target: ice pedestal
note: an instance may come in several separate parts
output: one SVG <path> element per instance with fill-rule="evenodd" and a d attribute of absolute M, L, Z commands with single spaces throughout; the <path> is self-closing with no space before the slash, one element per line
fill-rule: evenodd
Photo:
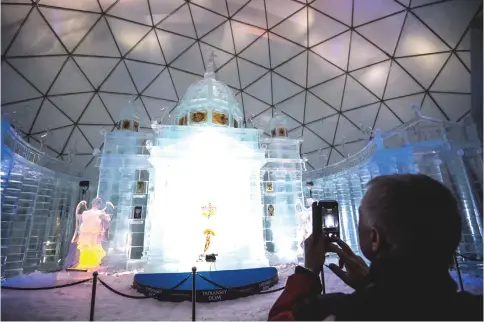
<path fill-rule="evenodd" d="M 196 261 L 208 254 L 217 254 L 216 269 L 235 269 L 261 267 L 268 265 L 264 254 L 262 224 L 262 210 L 259 171 L 264 161 L 264 154 L 256 147 L 260 131 L 252 129 L 232 129 L 201 127 L 179 127 L 175 130 L 165 125 L 157 134 L 155 144 L 150 149 L 151 156 L 149 160 L 153 166 L 154 181 L 149 183 L 155 187 L 149 202 L 149 221 L 147 225 L 146 271 L 189 271 L 192 266 L 204 266 Z M 208 219 L 204 213 L 209 207 L 215 208 Z M 207 230 L 213 231 L 210 235 L 210 243 L 207 249 Z"/>

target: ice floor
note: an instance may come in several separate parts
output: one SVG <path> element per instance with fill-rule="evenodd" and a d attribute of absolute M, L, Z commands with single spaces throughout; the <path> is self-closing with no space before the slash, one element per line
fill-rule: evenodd
<path fill-rule="evenodd" d="M 91 282 L 74 286 L 51 290 L 31 291 L 1 290 L 1 320 L 6 321 L 24 321 L 28 320 L 55 321 L 89 320 Z M 95 320 L 139 320 L 191 320 L 191 302 L 178 303 L 162 302 L 152 299 L 133 299 L 125 298 L 115 294 L 98 284 L 95 314 Z M 197 320 L 267 320 L 268 311 L 281 292 L 268 294 L 256 295 L 236 300 L 212 303 L 197 303 Z M 64 284 L 90 277 L 89 273 L 60 272 L 47 274 L 35 273 L 20 277 L 10 279 L 2 285 L 21 287 L 38 287 Z M 132 289 L 133 273 L 118 275 L 100 275 L 101 279 L 116 290 L 127 294 L 136 295 L 141 295 Z M 349 292 L 353 291 L 329 271 L 326 275 L 326 286 L 327 292 Z M 482 278 L 464 277 L 466 290 L 476 293 L 482 293 Z M 293 271 L 294 266 L 279 267 L 280 282 L 273 288 L 284 286 L 287 278 Z"/>

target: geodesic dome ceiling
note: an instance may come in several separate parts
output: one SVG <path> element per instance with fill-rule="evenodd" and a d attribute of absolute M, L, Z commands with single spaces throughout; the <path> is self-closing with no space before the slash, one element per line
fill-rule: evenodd
<path fill-rule="evenodd" d="M 422 105 L 422 114 L 444 120 L 458 121 L 470 111 L 470 22 L 483 8 L 480 0 L 289 0 L 41 0 L 4 0 L 2 6 L 2 110 L 14 115 L 14 122 L 28 141 L 35 145 L 44 137 L 48 154 L 64 159 L 70 150 L 76 153 L 73 163 L 81 167 L 94 165 L 92 151 L 102 147 L 101 129 L 112 130 L 122 108 L 134 97 L 140 106 L 142 125 L 148 130 L 150 120 L 172 109 L 190 84 L 203 76 L 208 55 L 212 51 L 216 54 L 217 78 L 233 89 L 245 115 L 247 126 L 265 127 L 275 110 L 287 116 L 291 137 L 303 138 L 302 151 L 308 158 L 310 167 L 317 168 L 336 162 L 362 148 L 369 138 L 363 133 L 370 128 L 390 129 L 413 117 L 412 104 Z"/>

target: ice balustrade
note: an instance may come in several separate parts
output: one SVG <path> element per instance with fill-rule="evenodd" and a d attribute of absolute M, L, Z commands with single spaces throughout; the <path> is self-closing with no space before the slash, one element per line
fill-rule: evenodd
<path fill-rule="evenodd" d="M 459 250 L 462 254 L 473 254 L 482 255 L 482 148 L 473 124 L 468 122 L 459 123 L 445 122 L 422 116 L 417 108 L 416 118 L 384 134 L 377 130 L 373 131 L 373 137 L 362 150 L 337 163 L 322 169 L 306 172 L 304 176 L 305 180 L 313 182 L 312 195 L 314 199 L 334 199 L 339 202 L 342 225 L 342 236 L 354 250 L 358 250 L 358 237 L 356 232 L 359 206 L 369 180 L 380 175 L 398 173 L 422 173 L 442 182 L 453 191 L 457 198 L 461 209 L 463 226 L 463 235 Z M 307 188 L 304 195 L 309 196 Z"/>
<path fill-rule="evenodd" d="M 70 165 L 54 159 L 25 142 L 7 122 L 2 122 L 2 205 L 1 228 L 1 257 L 2 277 L 8 277 L 38 270 L 50 270 L 60 268 L 65 255 L 65 244 L 69 242 L 68 229 L 72 224 L 72 210 L 77 198 L 80 178 L 76 174 L 80 172 Z"/>

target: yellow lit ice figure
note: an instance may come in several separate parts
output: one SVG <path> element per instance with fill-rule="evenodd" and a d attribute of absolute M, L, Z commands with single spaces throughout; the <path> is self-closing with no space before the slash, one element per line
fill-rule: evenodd
<path fill-rule="evenodd" d="M 105 236 L 108 231 L 111 218 L 109 212 L 115 208 L 110 202 L 103 203 L 105 202 L 100 198 L 95 198 L 92 202 L 92 208 L 81 213 L 76 210 L 76 223 L 77 225 L 76 232 L 73 238 L 73 242 L 77 242 L 77 248 L 79 251 L 79 257 L 77 265 L 73 265 L 77 269 L 89 269 L 98 267 L 106 254 L 102 244 L 104 240 Z M 76 209 L 80 209 L 82 205 L 85 208 L 87 204 L 86 201 L 81 201 Z"/>
<path fill-rule="evenodd" d="M 210 202 L 207 206 L 202 207 L 202 216 L 206 217 L 208 221 L 216 212 L 216 207 L 213 207 Z M 206 238 L 205 239 L 204 254 L 206 253 L 210 246 L 211 242 L 211 236 L 215 236 L 215 234 L 213 230 L 209 228 L 204 230 L 203 234 L 204 234 Z"/>

